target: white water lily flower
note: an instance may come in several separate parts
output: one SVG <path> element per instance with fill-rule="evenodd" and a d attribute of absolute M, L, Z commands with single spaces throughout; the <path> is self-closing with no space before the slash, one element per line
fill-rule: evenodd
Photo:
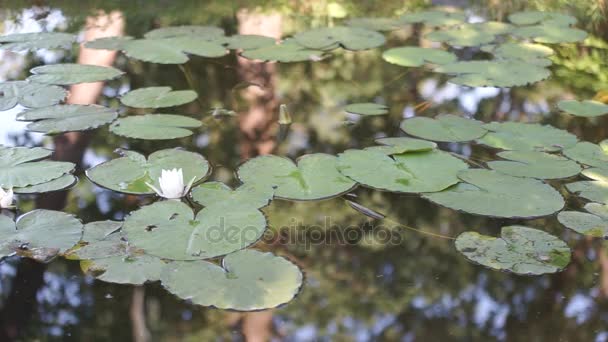
<path fill-rule="evenodd" d="M 186 187 L 184 184 L 183 172 L 181 168 L 177 169 L 167 170 L 163 169 L 161 172 L 161 176 L 158 180 L 160 186 L 160 190 L 152 185 L 153 184 L 146 183 L 146 185 L 156 192 L 160 196 L 164 198 L 171 199 L 178 199 L 184 197 L 189 191 L 196 178 L 197 177 L 193 177 L 190 181 Z"/>
<path fill-rule="evenodd" d="M 0 208 L 12 208 L 13 198 L 14 196 L 12 188 L 9 189 L 5 191 L 5 190 L 0 187 Z"/>

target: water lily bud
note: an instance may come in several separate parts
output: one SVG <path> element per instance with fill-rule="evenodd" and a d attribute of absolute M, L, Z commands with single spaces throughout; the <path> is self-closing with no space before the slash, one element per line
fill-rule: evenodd
<path fill-rule="evenodd" d="M 290 114 L 285 104 L 281 104 L 280 107 L 279 117 L 278 122 L 280 125 L 289 125 L 292 123 L 292 119 Z"/>

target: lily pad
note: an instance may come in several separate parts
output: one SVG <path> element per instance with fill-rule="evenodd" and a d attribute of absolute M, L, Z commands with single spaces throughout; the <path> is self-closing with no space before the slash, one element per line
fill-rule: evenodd
<path fill-rule="evenodd" d="M 193 178 L 195 183 L 203 180 L 208 177 L 210 170 L 209 164 L 205 158 L 199 154 L 178 149 L 165 149 L 153 153 L 146 159 L 144 155 L 131 151 L 122 151 L 122 157 L 99 164 L 86 171 L 86 176 L 94 183 L 104 188 L 123 193 L 139 195 L 151 195 L 155 193 L 146 183 L 150 184 L 159 189 L 161 188 L 158 180 L 163 170 L 182 169 L 186 185 Z"/>
<path fill-rule="evenodd" d="M 219 205 L 228 204 L 234 206 L 244 206 L 257 208 L 261 208 L 267 206 L 274 196 L 274 190 L 271 186 L 266 188 L 255 186 L 255 184 L 245 184 L 235 189 L 233 189 L 221 182 L 207 182 L 195 187 L 192 191 L 192 197 L 194 201 L 206 207 L 221 204 Z"/>
<path fill-rule="evenodd" d="M 95 40 L 89 41 L 85 43 L 85 47 L 90 49 L 113 50 L 122 50 L 126 44 L 133 39 L 133 37 L 127 36 L 115 36 L 109 37 L 99 38 Z"/>
<path fill-rule="evenodd" d="M 423 152 L 410 152 L 391 156 L 372 150 L 348 150 L 338 155 L 338 167 L 341 173 L 365 186 L 394 192 L 413 193 L 433 192 L 445 189 L 459 181 L 457 177 L 458 172 L 467 168 L 467 164 L 446 152 L 435 150 Z"/>
<path fill-rule="evenodd" d="M 68 105 L 58 105 L 29 110 L 22 112 L 17 115 L 17 120 L 24 121 L 35 121 L 27 125 L 27 129 L 31 131 L 53 134 L 75 131 L 82 131 L 94 129 L 111 122 L 118 117 L 118 110 L 96 105 L 79 105 L 72 104 Z"/>
<path fill-rule="evenodd" d="M 552 152 L 556 152 L 574 146 L 577 142 L 576 136 L 564 130 L 558 129 L 549 125 L 544 125 L 515 122 L 493 122 L 484 125 L 484 128 L 490 131 L 490 132 L 477 141 L 480 143 L 492 147 L 505 150 L 537 151 Z"/>
<path fill-rule="evenodd" d="M 458 236 L 455 243 L 457 250 L 470 260 L 483 266 L 498 270 L 511 272 L 524 275 L 536 275 L 559 272 L 569 264 L 571 257 L 571 252 L 567 244 L 558 238 L 543 231 L 523 226 L 506 226 L 501 228 L 501 237 L 497 238 L 483 235 L 476 232 L 465 232 Z"/>
<path fill-rule="evenodd" d="M 596 203 L 589 203 L 585 205 L 585 209 L 588 213 L 573 211 L 563 211 L 558 214 L 558 218 L 559 222 L 568 228 L 573 230 L 581 234 L 593 237 L 600 237 L 608 240 L 608 205 Z"/>
<path fill-rule="evenodd" d="M 332 27 L 312 29 L 308 31 L 297 33 L 294 37 L 297 43 L 303 46 L 311 49 L 326 50 L 332 50 L 341 47 L 348 50 L 364 50 L 379 47 L 385 43 L 385 36 L 377 32 L 363 28 L 353 27 L 336 26 Z"/>
<path fill-rule="evenodd" d="M 425 38 L 433 41 L 446 43 L 452 46 L 462 46 L 466 47 L 477 46 L 493 42 L 496 38 L 496 36 L 510 32 L 513 29 L 511 25 L 499 22 L 483 22 L 485 23 L 465 24 L 455 27 L 435 31 L 426 35 Z"/>
<path fill-rule="evenodd" d="M 312 49 L 299 45 L 293 40 L 287 40 L 279 44 L 271 45 L 255 49 L 246 50 L 241 53 L 241 56 L 249 59 L 267 61 L 276 61 L 285 63 L 290 62 L 313 61 L 319 60 L 323 58 L 325 53 L 324 51 L 316 49 Z"/>
<path fill-rule="evenodd" d="M 597 101 L 589 100 L 582 101 L 570 100 L 563 100 L 559 101 L 557 105 L 559 109 L 568 113 L 576 116 L 589 117 L 595 117 L 604 115 L 608 113 L 608 105 Z"/>
<path fill-rule="evenodd" d="M 355 182 L 341 174 L 337 168 L 337 158 L 331 155 L 318 153 L 303 156 L 297 160 L 297 165 L 289 159 L 273 155 L 261 156 L 249 160 L 238 168 L 238 178 L 245 184 L 251 184 L 262 188 L 275 187 L 275 197 L 284 199 L 301 201 L 326 199 L 339 196 L 351 190 L 356 186 Z"/>
<path fill-rule="evenodd" d="M 542 179 L 555 179 L 572 177 L 580 173 L 581 167 L 575 162 L 562 156 L 535 151 L 507 151 L 498 153 L 499 158 L 500 157 L 511 161 L 493 161 L 486 163 L 489 167 L 502 173 L 518 177 L 528 177 Z"/>
<path fill-rule="evenodd" d="M 566 184 L 568 191 L 588 200 L 604 204 L 608 204 L 608 169 L 592 168 L 583 170 L 582 174 L 588 178 L 593 179 L 590 181 L 582 181 Z"/>
<path fill-rule="evenodd" d="M 12 108 L 19 104 L 25 107 L 36 108 L 51 106 L 60 103 L 67 95 L 67 91 L 63 88 L 58 86 L 37 84 L 24 81 L 14 81 L 8 82 L 0 83 L 0 111 L 4 111 Z"/>
<path fill-rule="evenodd" d="M 424 194 L 424 197 L 440 205 L 453 209 L 473 214 L 497 217 L 514 218 L 530 218 L 550 215 L 562 209 L 565 201 L 557 190 L 537 179 L 516 177 L 503 174 L 496 171 L 481 169 L 470 169 L 459 172 L 458 177 L 464 182 L 440 192 Z"/>
<path fill-rule="evenodd" d="M 143 36 L 146 38 L 166 38 L 188 36 L 193 37 L 197 37 L 202 40 L 209 41 L 220 39 L 224 37 L 224 32 L 221 28 L 210 26 L 185 25 L 183 26 L 165 27 L 152 30 L 148 32 Z"/>
<path fill-rule="evenodd" d="M 276 45 L 276 40 L 272 37 L 265 36 L 259 35 L 244 35 L 238 34 L 226 38 L 223 41 L 225 45 L 228 49 L 238 49 L 245 50 L 256 49 Z"/>
<path fill-rule="evenodd" d="M 77 219 L 71 215 L 62 212 L 38 209 L 27 213 L 21 216 L 14 222 L 7 216 L 0 215 L 0 256 L 5 257 L 14 254 L 38 260 L 46 263 L 56 256 L 66 251 L 76 244 L 80 240 L 82 233 L 82 223 Z"/>
<path fill-rule="evenodd" d="M 542 66 L 548 66 L 552 64 L 551 60 L 546 58 L 554 54 L 553 49 L 544 45 L 531 43 L 515 42 L 508 42 L 499 45 L 482 47 L 482 50 L 492 53 L 496 58 L 510 60 L 516 60 L 529 63 L 533 63 Z"/>
<path fill-rule="evenodd" d="M 111 80 L 121 76 L 125 73 L 115 68 L 95 65 L 75 64 L 65 63 L 67 64 L 55 64 L 36 67 L 30 70 L 33 75 L 28 78 L 28 81 L 43 84 L 68 85 Z"/>
<path fill-rule="evenodd" d="M 398 29 L 404 27 L 405 25 L 397 19 L 390 18 L 372 17 L 367 18 L 351 18 L 345 22 L 346 25 L 352 27 L 357 27 L 371 30 L 376 31 L 390 31 Z"/>
<path fill-rule="evenodd" d="M 512 14 L 508 16 L 509 21 L 517 25 L 530 25 L 542 23 L 547 24 L 568 26 L 576 23 L 577 21 L 575 17 L 568 15 L 559 13 L 542 11 L 525 11 L 521 12 L 517 12 Z"/>
<path fill-rule="evenodd" d="M 562 154 L 582 164 L 594 167 L 604 168 L 608 168 L 608 139 L 596 145 L 588 142 L 580 142 L 570 148 L 564 150 Z"/>
<path fill-rule="evenodd" d="M 512 33 L 517 36 L 524 38 L 529 38 L 540 43 L 547 43 L 551 44 L 583 41 L 587 36 L 587 32 L 582 30 L 558 25 L 552 25 L 542 24 L 544 25 L 539 25 L 520 27 L 513 30 Z"/>
<path fill-rule="evenodd" d="M 185 262 L 174 262 L 168 265 L 161 277 L 162 284 L 168 291 L 181 298 L 190 300 L 195 304 L 223 309 L 230 309 L 242 311 L 249 311 L 273 308 L 291 301 L 298 293 L 301 287 L 303 279 L 302 273 L 298 267 L 284 258 L 253 250 L 244 250 L 225 256 L 221 267 L 213 263 L 203 261 Z"/>
<path fill-rule="evenodd" d="M 434 69 L 435 72 L 457 75 L 449 82 L 474 87 L 484 87 L 488 86 L 497 87 L 507 87 L 520 86 L 537 82 L 550 77 L 550 71 L 542 66 L 514 60 L 496 60 L 494 61 L 461 61 L 449 64 L 441 65 Z"/>
<path fill-rule="evenodd" d="M 38 194 L 51 192 L 68 190 L 76 185 L 78 181 L 77 177 L 71 174 L 65 174 L 60 177 L 47 182 L 13 189 L 14 193 L 21 194 Z"/>
<path fill-rule="evenodd" d="M 140 39 L 128 41 L 123 44 L 122 49 L 127 56 L 136 59 L 148 62 L 163 64 L 181 64 L 185 63 L 189 60 L 188 54 L 211 58 L 221 57 L 227 54 L 226 48 L 222 45 L 221 41 L 206 41 L 198 37 L 192 36 L 178 36 L 169 38 L 155 39 Z"/>
<path fill-rule="evenodd" d="M 70 49 L 76 39 L 76 35 L 56 32 L 37 32 L 35 33 L 20 33 L 0 36 L 0 49 L 4 50 L 15 51 L 46 49 L 54 49 L 58 48 L 63 49 Z"/>
<path fill-rule="evenodd" d="M 436 148 L 438 146 L 433 142 L 419 139 L 404 137 L 390 137 L 386 138 L 379 138 L 374 141 L 382 146 L 374 146 L 365 148 L 366 151 L 373 151 L 388 155 L 400 154 L 408 152 L 419 152 L 430 151 Z"/>
<path fill-rule="evenodd" d="M 397 48 L 392 48 L 387 50 L 382 54 L 382 58 L 386 61 L 393 64 L 409 67 L 416 67 L 424 65 L 425 63 L 429 63 L 441 65 L 455 62 L 457 60 L 457 56 L 450 52 L 437 49 L 414 47 L 399 47 Z"/>
<path fill-rule="evenodd" d="M 51 155 L 52 151 L 41 148 L 13 147 L 8 147 L 0 146 L 0 188 L 24 187 L 44 183 L 58 178 L 73 171 L 75 167 L 74 163 L 43 160 Z"/>
<path fill-rule="evenodd" d="M 476 120 L 463 118 L 455 115 L 448 114 L 446 115 L 439 115 L 435 118 L 419 117 L 414 117 L 403 121 L 400 126 L 402 130 L 411 135 L 429 140 L 447 142 L 461 142 L 473 140 L 481 137 L 488 132 L 484 127 L 482 122 Z"/>
<path fill-rule="evenodd" d="M 368 116 L 383 115 L 388 114 L 388 108 L 387 106 L 375 103 L 353 103 L 345 106 L 344 110 L 348 113 Z"/>
<path fill-rule="evenodd" d="M 187 103 L 194 101 L 198 96 L 196 92 L 191 90 L 172 91 L 171 87 L 148 87 L 133 90 L 121 97 L 121 103 L 129 107 L 140 108 L 158 108 L 178 106 Z"/>
<path fill-rule="evenodd" d="M 245 248 L 258 241 L 266 229 L 266 218 L 257 208 L 242 205 L 235 208 L 229 203 L 217 204 L 206 207 L 195 215 L 188 205 L 176 200 L 159 201 L 143 207 L 132 213 L 126 218 L 123 227 L 123 232 L 130 244 L 142 250 L 147 254 L 170 260 L 192 260 L 213 258 L 234 252 Z"/>
<path fill-rule="evenodd" d="M 466 21 L 466 17 L 464 13 L 456 10 L 452 11 L 445 10 L 440 9 L 430 10 L 403 14 L 400 18 L 400 21 L 407 23 L 423 23 L 430 26 L 449 26 L 461 24 Z"/>
<path fill-rule="evenodd" d="M 143 115 L 137 115 L 120 118 L 110 125 L 110 131 L 115 134 L 129 138 L 149 140 L 168 140 L 190 136 L 194 133 L 189 129 L 201 127 L 202 125 L 200 121 L 186 116 L 167 114 L 147 114 Z"/>

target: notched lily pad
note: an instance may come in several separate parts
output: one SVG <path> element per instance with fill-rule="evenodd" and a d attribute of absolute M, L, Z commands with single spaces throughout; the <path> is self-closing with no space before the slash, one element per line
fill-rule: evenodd
<path fill-rule="evenodd" d="M 383 115 L 388 114 L 388 107 L 384 105 L 375 103 L 353 103 L 345 106 L 344 110 L 348 113 L 368 116 Z"/>
<path fill-rule="evenodd" d="M 551 44 L 573 42 L 583 41 L 587 36 L 587 32 L 582 30 L 560 25 L 543 24 L 543 25 L 526 26 L 517 28 L 511 32 L 515 35 L 524 38 L 529 38 L 540 43 L 547 43 Z"/>
<path fill-rule="evenodd" d="M 111 80 L 119 77 L 125 73 L 115 68 L 95 65 L 77 64 L 65 63 L 67 64 L 55 64 L 36 67 L 30 70 L 33 75 L 28 77 L 27 81 L 44 84 L 67 85 Z"/>
<path fill-rule="evenodd" d="M 122 104 L 130 107 L 139 108 L 158 108 L 178 106 L 184 104 L 194 101 L 198 96 L 196 92 L 191 90 L 186 90 L 174 91 L 169 87 L 148 87 L 133 90 L 122 96 L 120 100 Z"/>
<path fill-rule="evenodd" d="M 563 150 L 563 154 L 567 157 L 585 165 L 601 168 L 608 168 L 608 139 L 596 144 L 588 142 L 580 142 L 570 148 Z"/>
<path fill-rule="evenodd" d="M 122 49 L 128 57 L 148 62 L 163 64 L 181 64 L 186 63 L 189 59 L 188 54 L 211 58 L 223 57 L 228 52 L 221 41 L 207 41 L 195 36 L 177 36 L 175 37 L 152 39 L 139 39 L 128 41 L 123 44 Z"/>
<path fill-rule="evenodd" d="M 554 51 L 549 47 L 540 44 L 517 42 L 507 42 L 499 45 L 490 45 L 482 47 L 482 50 L 492 53 L 497 59 L 512 60 L 516 60 L 528 63 L 532 63 L 541 66 L 549 66 L 553 63 L 547 57 L 553 55 Z"/>
<path fill-rule="evenodd" d="M 276 44 L 276 40 L 272 37 L 265 36 L 259 35 L 247 35 L 237 34 L 224 39 L 223 42 L 228 49 L 236 49 L 245 50 L 256 49 L 274 45 Z"/>
<path fill-rule="evenodd" d="M 568 228 L 573 230 L 581 234 L 593 237 L 600 237 L 608 240 L 608 205 L 597 203 L 589 203 L 585 205 L 585 209 L 588 213 L 573 211 L 563 211 L 558 214 L 558 218 L 559 222 Z"/>
<path fill-rule="evenodd" d="M 53 85 L 47 85 L 32 83 L 25 81 L 12 81 L 8 82 L 0 83 L 0 111 L 8 110 L 19 104 L 25 107 L 33 108 L 37 108 L 55 105 L 64 100 L 67 95 L 67 91 L 61 87 Z"/>
<path fill-rule="evenodd" d="M 294 37 L 297 43 L 308 48 L 322 50 L 332 50 L 341 47 L 348 50 L 364 50 L 379 47 L 385 43 L 385 36 L 377 32 L 363 28 L 353 27 L 335 26 L 333 27 L 321 28 L 313 29 L 308 31 L 297 33 Z"/>
<path fill-rule="evenodd" d="M 434 150 L 438 145 L 433 142 L 419 139 L 404 137 L 389 137 L 385 138 L 379 138 L 374 141 L 382 146 L 374 146 L 365 148 L 366 151 L 373 151 L 388 155 L 400 154 L 408 152 L 421 152 Z"/>
<path fill-rule="evenodd" d="M 286 40 L 279 44 L 271 45 L 266 46 L 254 49 L 246 50 L 241 53 L 243 57 L 254 60 L 269 61 L 276 61 L 284 63 L 290 62 L 317 61 L 323 59 L 325 56 L 325 52 L 319 49 L 313 49 L 302 46 L 298 44 L 292 39 L 290 40 Z"/>
<path fill-rule="evenodd" d="M 495 60 L 493 61 L 461 61 L 449 64 L 442 65 L 434 69 L 435 72 L 450 74 L 457 76 L 449 80 L 453 83 L 474 87 L 484 87 L 488 86 L 497 87 L 507 87 L 520 86 L 537 82 L 545 79 L 550 76 L 550 70 L 538 65 L 515 60 Z"/>
<path fill-rule="evenodd" d="M 580 173 L 581 167 L 575 162 L 562 156 L 535 151 L 507 151 L 498 153 L 499 157 L 510 160 L 511 161 L 493 161 L 486 163 L 489 167 L 502 173 L 518 177 L 528 177 L 542 179 L 555 179 L 572 177 Z"/>
<path fill-rule="evenodd" d="M 95 40 L 89 41 L 85 43 L 85 47 L 91 49 L 112 50 L 121 50 L 124 48 L 125 44 L 134 39 L 133 37 L 127 36 L 115 36 L 109 37 L 99 38 Z"/>
<path fill-rule="evenodd" d="M 262 188 L 275 187 L 275 197 L 291 200 L 317 200 L 337 197 L 351 190 L 356 186 L 355 182 L 341 174 L 337 168 L 337 158 L 331 155 L 318 153 L 303 156 L 297 160 L 297 165 L 289 159 L 272 155 L 262 156 L 250 159 L 238 168 L 238 178 L 245 184 L 251 184 Z"/>
<path fill-rule="evenodd" d="M 149 140 L 167 140 L 181 138 L 190 136 L 194 133 L 190 129 L 201 127 L 202 125 L 200 121 L 186 116 L 169 114 L 146 114 L 144 115 L 137 115 L 124 117 L 114 121 L 110 127 L 110 131 L 115 134 L 129 138 Z"/>
<path fill-rule="evenodd" d="M 548 125 L 514 122 L 493 122 L 484 125 L 484 128 L 490 131 L 490 132 L 477 141 L 480 143 L 495 148 L 506 150 L 535 151 L 555 152 L 572 147 L 577 143 L 577 137 L 569 132 Z"/>
<path fill-rule="evenodd" d="M 430 26 L 449 26 L 461 24 L 466 21 L 466 17 L 464 13 L 455 9 L 449 9 L 437 8 L 432 10 L 422 11 L 405 14 L 400 17 L 400 21 L 407 23 L 423 23 Z"/>
<path fill-rule="evenodd" d="M 560 13 L 544 11 L 524 11 L 518 12 L 512 14 L 508 16 L 509 21 L 517 25 L 530 25 L 542 23 L 546 24 L 568 26 L 576 23 L 577 21 L 575 17 L 568 15 Z"/>
<path fill-rule="evenodd" d="M 298 293 L 301 287 L 303 279 L 302 273 L 298 267 L 284 258 L 253 250 L 243 250 L 226 256 L 221 267 L 213 263 L 202 261 L 170 263 L 162 274 L 162 285 L 170 292 L 183 299 L 187 299 L 198 305 L 209 306 L 222 309 L 229 309 L 243 311 L 249 311 L 273 308 L 291 301 Z"/>
<path fill-rule="evenodd" d="M 410 47 L 399 47 L 397 48 L 392 48 L 387 50 L 382 54 L 382 58 L 389 63 L 407 67 L 416 67 L 424 65 L 426 63 L 441 65 L 455 62 L 457 60 L 457 56 L 450 52 L 432 48 Z"/>
<path fill-rule="evenodd" d="M 523 226 L 506 226 L 501 228 L 501 237 L 497 238 L 483 235 L 476 232 L 465 232 L 458 236 L 455 243 L 456 249 L 468 259 L 483 266 L 498 270 L 511 272 L 523 275 L 536 275 L 559 272 L 569 264 L 571 257 L 571 251 L 566 243 L 558 238 L 543 231 Z"/>
<path fill-rule="evenodd" d="M 469 119 L 454 115 L 448 114 L 444 115 L 439 115 L 434 118 L 422 117 L 414 117 L 403 121 L 400 126 L 403 131 L 411 135 L 429 140 L 445 142 L 461 142 L 473 140 L 481 137 L 488 132 L 484 127 L 482 122 L 473 119 Z"/>
<path fill-rule="evenodd" d="M 566 184 L 566 187 L 570 192 L 575 194 L 582 198 L 595 202 L 606 204 L 608 204 L 608 169 L 590 168 L 582 171 L 582 174 L 586 177 L 592 179 L 589 181 L 582 181 Z"/>
<path fill-rule="evenodd" d="M 195 184 L 207 178 L 210 172 L 210 166 L 206 159 L 199 154 L 178 149 L 165 149 L 153 153 L 146 159 L 144 155 L 131 151 L 123 151 L 123 156 L 100 164 L 86 171 L 86 175 L 91 181 L 100 186 L 118 192 L 137 195 L 151 195 L 156 193 L 145 183 L 149 183 L 158 189 L 161 189 L 158 179 L 161 175 L 163 170 L 182 169 L 184 178 L 184 185 L 194 178 Z"/>
<path fill-rule="evenodd" d="M 46 49 L 70 49 L 76 39 L 76 35 L 57 32 L 37 32 L 35 33 L 19 33 L 0 36 L 0 49 L 4 50 L 15 51 Z"/>
<path fill-rule="evenodd" d="M 582 101 L 570 100 L 563 100 L 558 102 L 557 107 L 563 111 L 576 116 L 589 117 L 595 117 L 604 115 L 608 113 L 608 105 L 597 101 L 589 100 Z"/>
<path fill-rule="evenodd" d="M 163 27 L 152 30 L 143 35 L 146 38 L 166 38 L 188 36 L 198 38 L 205 41 L 210 41 L 220 39 L 224 37 L 224 32 L 221 28 L 209 26 L 185 25 L 183 26 Z"/>
<path fill-rule="evenodd" d="M 14 193 L 21 194 L 38 194 L 58 191 L 62 191 L 67 190 L 75 186 L 78 182 L 78 178 L 71 174 L 65 174 L 60 177 L 47 182 L 29 186 L 16 188 L 13 189 Z"/>
<path fill-rule="evenodd" d="M 267 206 L 274 196 L 274 189 L 271 187 L 260 187 L 253 184 L 245 184 L 233 189 L 221 182 L 207 182 L 195 187 L 192 191 L 192 197 L 194 201 L 206 207 L 217 205 L 229 204 L 236 207 L 241 206 L 260 208 Z"/>
<path fill-rule="evenodd" d="M 18 188 L 45 183 L 58 178 L 73 171 L 75 167 L 74 163 L 45 160 L 43 160 L 51 155 L 52 151 L 43 148 L 11 147 L 5 147 L 0 145 L 0 187 L 5 189 L 14 187 Z"/>
<path fill-rule="evenodd" d="M 53 134 L 75 131 L 82 131 L 94 129 L 111 122 L 118 117 L 118 110 L 96 105 L 81 105 L 72 104 L 68 105 L 58 105 L 29 110 L 22 112 L 17 115 L 17 120 L 24 121 L 34 121 L 28 125 L 27 129 L 31 131 Z"/>
<path fill-rule="evenodd" d="M 496 38 L 496 36 L 510 32 L 513 29 L 511 25 L 499 22 L 485 22 L 483 23 L 467 24 L 435 31 L 428 34 L 424 37 L 427 39 L 438 42 L 443 42 L 453 46 L 461 46 L 466 47 L 477 46 L 493 42 Z"/>

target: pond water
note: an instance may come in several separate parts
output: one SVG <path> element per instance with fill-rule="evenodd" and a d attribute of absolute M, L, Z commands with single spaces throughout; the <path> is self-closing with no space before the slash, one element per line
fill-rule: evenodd
<path fill-rule="evenodd" d="M 289 185 L 272 173 L 287 167 L 275 160 L 259 166 L 246 161 L 268 154 L 294 159 L 317 152 L 332 156 L 353 148 L 362 153 L 379 138 L 408 136 L 399 126 L 412 118 L 451 114 L 484 122 L 540 123 L 566 131 L 595 145 L 608 137 L 608 118 L 571 115 L 556 107 L 560 100 L 607 100 L 608 23 L 598 1 L 546 2 L 504 1 L 487 7 L 476 1 L 444 1 L 440 3 L 352 1 L 264 2 L 215 1 L 205 4 L 194 1 L 122 2 L 118 1 L 56 2 L 50 7 L 20 7 L 15 1 L 0 8 L 4 34 L 48 31 L 79 32 L 79 41 L 121 35 L 139 38 L 155 28 L 185 25 L 208 25 L 222 28 L 227 34 L 260 35 L 276 38 L 289 37 L 313 28 L 342 26 L 349 18 L 373 16 L 395 18 L 436 5 L 452 5 L 472 23 L 490 20 L 507 22 L 509 14 L 525 10 L 557 11 L 578 18 L 576 26 L 590 34 L 582 41 L 551 44 L 550 65 L 535 65 L 541 58 L 522 54 L 517 65 L 474 65 L 477 74 L 463 80 L 462 72 L 435 72 L 423 63 L 450 64 L 432 59 L 430 50 L 400 59 L 424 58 L 419 67 L 406 67 L 381 55 L 390 48 L 413 46 L 451 51 L 458 60 L 489 60 L 488 43 L 478 29 L 429 40 L 426 35 L 436 29 L 429 22 L 408 24 L 381 33 L 387 41 L 368 49 L 343 49 L 331 40 L 372 45 L 374 37 L 334 31 L 322 36 L 324 49 L 312 48 L 304 62 L 264 62 L 239 56 L 233 51 L 223 57 L 201 57 L 177 43 L 160 52 L 120 46 L 127 54 L 97 49 L 34 49 L 29 53 L 0 50 L 0 80 L 25 80 L 33 67 L 61 63 L 109 65 L 125 73 L 102 82 L 71 85 L 68 103 L 116 108 L 122 118 L 147 113 L 181 114 L 196 119 L 192 134 L 163 126 L 155 131 L 141 126 L 103 122 L 98 129 L 47 136 L 27 129 L 28 122 L 15 120 L 25 107 L 18 105 L 0 113 L 0 146 L 42 146 L 55 150 L 54 159 L 76 163 L 77 185 L 65 191 L 18 196 L 18 214 L 41 208 L 74 214 L 84 223 L 106 220 L 121 221 L 158 198 L 125 194 L 118 191 L 154 194 L 143 182 L 154 182 L 153 170 L 134 180 L 128 167 L 109 170 L 97 179 L 91 170 L 86 173 L 98 184 L 110 184 L 101 178 L 130 180 L 116 183 L 116 192 L 94 184 L 84 173 L 99 164 L 119 157 L 115 149 L 132 150 L 147 156 L 156 151 L 178 147 L 202 155 L 213 168 L 205 182 L 218 181 L 235 188 L 242 182 L 274 188 L 274 201 L 254 206 L 236 199 L 193 194 L 196 208 L 222 216 L 241 212 L 248 227 L 268 226 L 263 236 L 247 243 L 251 248 L 286 258 L 265 265 L 257 254 L 242 258 L 225 267 L 277 277 L 278 288 L 258 286 L 256 280 L 218 286 L 194 299 L 211 305 L 195 305 L 191 289 L 174 296 L 157 281 L 138 286 L 102 281 L 104 267 L 58 257 L 47 264 L 13 255 L 0 262 L 0 335 L 2 340 L 205 341 L 209 340 L 366 341 L 607 341 L 608 337 L 608 255 L 604 240 L 566 229 L 555 213 L 560 210 L 581 211 L 588 200 L 568 192 L 564 184 L 586 179 L 574 161 L 575 172 L 555 180 L 508 183 L 513 178 L 490 178 L 487 200 L 457 199 L 458 204 L 430 195 L 421 198 L 419 192 L 437 192 L 461 182 L 449 168 L 463 160 L 461 168 L 487 168 L 487 161 L 501 159 L 496 154 L 510 142 L 495 136 L 474 142 L 488 131 L 477 126 L 461 130 L 446 123 L 438 134 L 474 134 L 466 139 L 435 139 L 440 150 L 451 152 L 453 158 L 416 171 L 418 161 L 402 167 L 433 190 L 409 190 L 412 180 L 389 186 L 384 171 L 402 152 L 383 153 L 367 151 L 380 159 L 342 159 L 349 167 L 326 172 L 321 157 L 311 162 L 310 173 L 293 171 Z M 516 225 L 539 229 L 567 243 L 572 256 L 563 264 L 551 253 L 551 263 L 526 267 L 530 257 L 541 263 L 550 256 L 533 254 L 546 240 L 516 242 L 504 249 L 515 252 L 518 266 L 502 267 L 497 256 L 491 269 L 470 261 L 464 255 L 477 247 L 455 248 L 454 238 L 467 231 L 498 237 L 501 227 Z M 198 98 L 148 109 L 125 103 L 123 95 L 138 88 L 161 86 L 196 91 Z M 541 151 L 562 153 L 561 138 L 543 138 L 545 131 L 514 127 L 517 142 Z M 129 232 L 125 238 L 159 257 L 182 255 L 170 233 L 152 242 Z M 177 202 L 163 201 L 138 216 L 140 227 L 152 232 L 163 223 L 158 213 Z M 347 104 L 378 103 L 380 115 L 361 115 L 345 112 Z M 267 310 L 241 311 L 219 309 L 208 306 L 237 308 L 250 302 L 284 304 Z M 195 273 L 185 273 L 181 281 L 200 289 L 209 284 Z M 148 265 L 142 262 L 120 269 L 122 281 Z M 556 209 L 543 194 L 548 184 L 558 191 Z M 210 247 L 185 257 L 211 252 L 214 263 L 227 251 Z M 179 136 L 167 140 L 133 138 L 146 134 Z M 204 218 L 180 218 L 182 226 L 197 226 Z M 153 57 L 187 61 L 167 64 L 145 60 Z M 569 35 L 552 26 L 547 39 Z M 540 173 L 566 168 L 543 163 Z M 295 280 L 291 295 L 274 298 Z M 425 137 L 424 129 L 411 128 L 409 136 Z M 316 189 L 301 193 L 297 184 L 308 184 Z M 195 163 L 196 156 L 185 156 L 184 166 Z M 481 246 L 485 240 L 473 238 L 472 246 Z M 468 87 L 487 83 L 504 87 Z M 199 163 L 197 181 L 205 176 Z M 289 260 L 299 267 L 300 271 L 281 261 Z M 466 46 L 450 47 L 453 39 Z M 258 44 L 248 40 L 229 44 Z M 194 176 L 186 170 L 185 183 Z M 534 247 L 521 253 L 527 242 Z M 177 158 L 174 150 L 164 158 Z M 437 174 L 432 182 L 423 177 Z M 549 74 L 537 77 L 547 67 Z M 150 97 L 142 105 L 152 106 Z"/>

